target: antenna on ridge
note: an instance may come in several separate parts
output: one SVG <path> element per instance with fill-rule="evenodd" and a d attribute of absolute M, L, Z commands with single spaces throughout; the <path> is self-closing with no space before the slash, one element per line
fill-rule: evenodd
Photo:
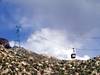
<path fill-rule="evenodd" d="M 16 45 L 17 43 L 20 48 L 20 34 L 21 26 L 20 25 L 16 25 L 16 35 L 17 39 L 16 40 Z"/>

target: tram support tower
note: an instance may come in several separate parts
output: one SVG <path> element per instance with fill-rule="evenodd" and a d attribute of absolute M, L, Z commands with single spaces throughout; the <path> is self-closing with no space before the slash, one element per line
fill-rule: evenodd
<path fill-rule="evenodd" d="M 20 39 L 21 34 L 20 36 L 21 28 L 21 26 L 20 25 L 16 25 L 16 36 L 17 40 L 16 38 L 16 43 L 18 46 L 19 48 L 21 46 Z"/>

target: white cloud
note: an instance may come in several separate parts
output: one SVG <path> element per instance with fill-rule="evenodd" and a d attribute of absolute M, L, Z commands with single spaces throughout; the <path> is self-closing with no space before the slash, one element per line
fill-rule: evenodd
<path fill-rule="evenodd" d="M 10 45 L 12 48 L 15 44 L 15 41 L 10 41 Z"/>
<path fill-rule="evenodd" d="M 85 55 L 82 57 L 77 56 L 76 59 L 83 60 L 87 60 L 91 58 L 87 55 Z"/>
<path fill-rule="evenodd" d="M 25 10 L 27 11 L 26 15 L 33 16 L 30 18 L 31 17 L 22 16 L 22 17 L 19 23 L 21 24 L 23 28 L 31 29 L 32 28 L 38 29 L 38 27 L 41 28 L 47 27 L 47 29 L 43 29 L 39 31 L 37 31 L 32 34 L 31 35 L 25 43 L 24 46 L 25 47 L 35 52 L 49 55 L 50 56 L 54 56 L 61 59 L 70 59 L 70 54 L 73 52 L 70 50 L 66 50 L 66 48 L 74 48 L 72 47 L 80 48 L 80 45 L 84 43 L 84 36 L 88 36 L 87 34 L 89 33 L 90 35 L 91 30 L 93 30 L 96 26 L 93 25 L 96 23 L 99 23 L 93 19 L 96 19 L 95 16 L 91 16 L 94 15 L 95 15 L 95 11 L 97 11 L 95 8 L 95 3 L 93 3 L 89 0 L 90 1 L 82 0 L 78 0 L 74 1 L 70 0 L 63 0 L 65 1 L 59 0 L 39 0 L 5 0 L 20 7 Z M 81 57 L 77 56 L 77 59 L 86 59 L 89 58 L 85 56 Z M 67 31 L 64 33 L 59 30 L 63 30 Z M 35 23 L 36 27 L 33 26 Z M 97 27 L 99 27 L 98 24 L 97 25 Z M 52 28 L 51 30 L 48 28 Z M 88 47 L 88 44 L 84 44 L 87 45 Z M 21 12 L 25 13 L 22 11 L 21 11 Z M 32 14 L 29 13 L 32 12 Z M 57 28 L 58 30 L 56 30 Z M 68 40 L 67 38 L 68 36 Z M 94 23 L 91 23 L 92 22 Z M 81 34 L 83 35 L 80 35 Z"/>
<path fill-rule="evenodd" d="M 78 47 L 78 49 L 81 45 L 78 43 L 70 43 L 69 39 L 68 41 L 67 39 L 64 33 L 65 32 L 57 31 L 59 30 L 54 30 L 46 28 L 42 29 L 39 31 L 34 32 L 36 33 L 31 34 L 31 37 L 30 35 L 26 42 L 23 43 L 23 41 L 21 44 L 23 47 L 27 49 L 37 53 L 39 54 L 43 54 L 48 56 L 52 56 L 58 58 L 58 59 L 71 60 L 71 55 L 73 52 L 72 48 L 74 47 Z M 86 60 L 90 58 L 88 55 L 83 55 L 85 56 L 81 57 L 77 55 L 76 58 L 77 59 L 82 60 Z M 10 41 L 11 48 L 12 47 L 15 45 L 15 41 Z"/>
<path fill-rule="evenodd" d="M 19 42 L 17 41 L 10 41 L 9 43 L 11 47 L 18 46 L 19 46 Z M 22 43 L 20 43 L 21 45 L 22 47 Z"/>
<path fill-rule="evenodd" d="M 42 29 L 40 31 L 36 31 L 35 33 L 31 34 L 31 36 L 29 36 L 28 40 L 22 45 L 27 49 L 37 53 L 42 54 L 49 56 L 53 56 L 59 59 L 64 59 L 71 60 L 71 55 L 73 52 L 72 48 L 74 47 L 78 47 L 82 46 L 78 43 L 70 43 L 69 39 L 68 41 L 67 39 L 64 33 L 65 32 L 57 31 L 59 30 L 54 30 L 46 28 Z M 87 56 L 81 57 L 77 56 L 77 59 L 84 60 L 90 59 L 89 58 L 89 56 Z"/>

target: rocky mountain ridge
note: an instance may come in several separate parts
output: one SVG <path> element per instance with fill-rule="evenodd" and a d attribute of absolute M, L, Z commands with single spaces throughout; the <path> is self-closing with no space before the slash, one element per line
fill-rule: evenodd
<path fill-rule="evenodd" d="M 96 57 L 95 57 L 92 59 L 86 60 L 88 61 L 75 60 L 71 61 L 65 60 L 60 60 L 53 58 L 54 57 L 49 58 L 45 56 L 37 54 L 33 52 L 30 52 L 23 48 L 15 47 L 8 49 L 4 48 L 4 46 L 2 45 L 0 45 L 0 75 L 100 75 L 100 56 Z"/>

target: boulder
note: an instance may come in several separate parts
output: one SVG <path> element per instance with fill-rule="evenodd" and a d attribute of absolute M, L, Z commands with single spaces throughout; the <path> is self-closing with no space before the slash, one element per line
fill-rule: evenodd
<path fill-rule="evenodd" d="M 2 45 L 6 48 L 9 49 L 7 48 L 11 48 L 11 47 L 8 40 L 4 38 L 0 38 L 0 45 Z"/>

